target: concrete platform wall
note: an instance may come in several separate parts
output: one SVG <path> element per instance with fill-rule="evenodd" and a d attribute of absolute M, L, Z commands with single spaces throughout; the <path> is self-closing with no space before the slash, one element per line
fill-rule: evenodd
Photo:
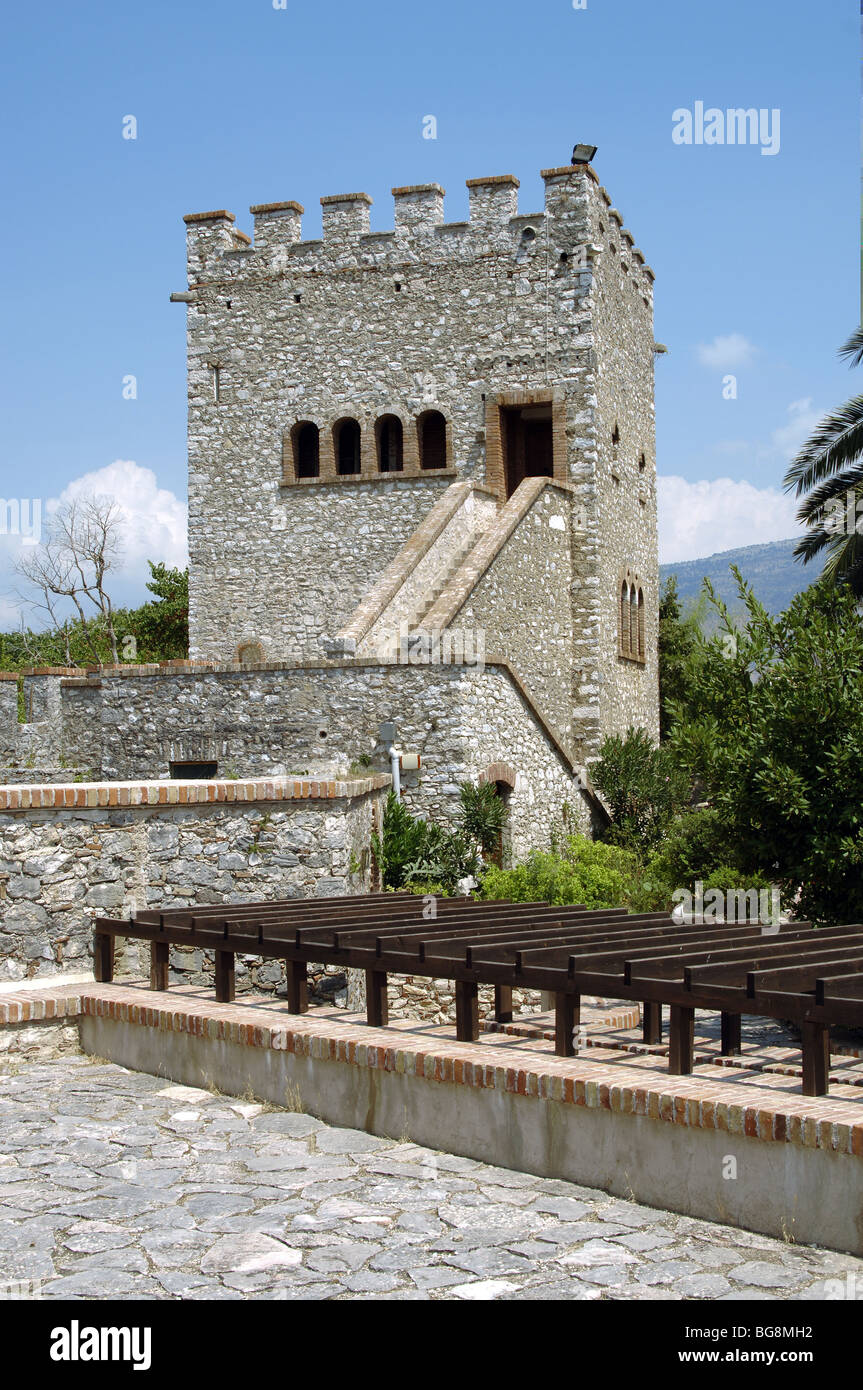
<path fill-rule="evenodd" d="M 123 991 L 122 996 L 82 999 L 81 1040 L 84 1051 L 188 1085 L 215 1086 L 225 1094 L 253 1094 L 278 1106 L 302 1109 L 330 1123 L 357 1128 L 543 1176 L 563 1178 L 650 1205 L 795 1241 L 863 1255 L 863 1111 L 857 1102 L 776 1094 L 756 1081 L 745 1089 L 707 1077 L 665 1078 L 617 1063 L 559 1059 L 500 1044 L 451 1044 L 404 1031 L 371 1029 L 328 1019 L 299 1019 L 233 1006 L 168 1005 L 168 997 Z"/>

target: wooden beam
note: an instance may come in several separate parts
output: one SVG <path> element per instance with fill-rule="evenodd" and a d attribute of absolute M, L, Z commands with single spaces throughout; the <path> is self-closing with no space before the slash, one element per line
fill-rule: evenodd
<path fill-rule="evenodd" d="M 741 1028 L 741 1015 L 722 1011 L 721 1016 L 721 1049 L 722 1055 L 727 1056 L 740 1055 L 742 1043 Z"/>
<path fill-rule="evenodd" d="M 150 986 L 151 990 L 166 992 L 169 987 L 169 961 L 170 947 L 169 942 L 153 941 L 151 945 Z"/>
<path fill-rule="evenodd" d="M 286 975 L 288 1006 L 290 1013 L 303 1014 L 308 1011 L 308 996 L 307 965 L 305 961 L 298 961 L 287 959 L 286 964 Z"/>
<path fill-rule="evenodd" d="M 577 1054 L 578 1050 L 576 1034 L 580 1024 L 580 995 L 570 993 L 559 992 L 555 993 L 555 1055 L 569 1057 Z"/>
<path fill-rule="evenodd" d="M 641 1006 L 642 1010 L 642 1025 L 643 1043 L 650 1045 L 659 1045 L 662 1041 L 662 1003 L 655 1001 L 643 1001 Z"/>
<path fill-rule="evenodd" d="M 802 1090 L 804 1095 L 809 1096 L 827 1095 L 829 1087 L 830 1054 L 829 1041 L 829 1027 L 823 1023 L 803 1021 L 801 1025 L 803 1074 Z"/>
<path fill-rule="evenodd" d="M 215 985 L 217 1002 L 229 1003 L 235 1000 L 235 957 L 234 952 L 220 949 L 216 949 L 215 954 Z"/>
<path fill-rule="evenodd" d="M 102 983 L 112 982 L 114 975 L 114 961 L 115 939 L 113 934 L 95 931 L 93 941 L 94 967 L 94 976 L 96 981 Z"/>
<path fill-rule="evenodd" d="M 669 1072 L 674 1075 L 688 1075 L 693 1071 L 694 1059 L 694 1008 L 671 1004 L 670 1013 L 669 1046 Z"/>
<path fill-rule="evenodd" d="M 458 1041 L 475 1042 L 479 1039 L 478 988 L 477 982 L 457 980 L 455 984 L 456 1019 L 456 1035 Z"/>
<path fill-rule="evenodd" d="M 496 1021 L 500 1023 L 512 1023 L 513 1015 L 512 987 L 505 985 L 494 985 L 494 1016 Z"/>
<path fill-rule="evenodd" d="M 370 1026 L 384 1027 L 388 1026 L 388 1009 L 387 976 L 385 972 L 367 968 L 365 972 L 366 988 L 366 1007 L 367 1021 Z"/>

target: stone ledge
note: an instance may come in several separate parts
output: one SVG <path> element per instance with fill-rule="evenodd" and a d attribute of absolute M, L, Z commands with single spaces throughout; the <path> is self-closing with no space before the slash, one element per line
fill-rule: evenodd
<path fill-rule="evenodd" d="M 442 469 L 429 469 L 401 470 L 385 473 L 373 473 L 335 474 L 305 478 L 282 477 L 277 485 L 282 489 L 293 489 L 305 487 L 317 487 L 333 485 L 358 484 L 387 484 L 395 482 L 414 482 L 431 479 L 460 478 L 460 469 L 449 467 Z"/>
<path fill-rule="evenodd" d="M 176 780 L 152 782 L 107 782 L 32 786 L 24 785 L 0 786 L 0 813 L 36 809 L 96 809 L 100 808 L 245 803 L 328 799 L 353 799 L 387 787 L 391 784 L 390 774 L 376 774 L 367 778 L 346 780 L 293 778 L 226 780 Z"/>
<path fill-rule="evenodd" d="M 354 1022 L 338 1022 L 331 1014 L 321 1020 L 260 1007 L 199 1002 L 138 987 L 106 985 L 80 989 L 80 1014 L 150 1029 L 350 1065 L 365 1070 L 398 1073 L 418 1080 L 560 1102 L 564 1105 L 644 1117 L 671 1125 L 728 1133 L 769 1142 L 863 1158 L 863 1107 L 854 1099 L 780 1095 L 749 1077 L 746 1087 L 704 1075 L 680 1077 L 634 1068 L 619 1060 L 561 1059 L 498 1042 L 462 1043 L 411 1031 L 418 1023 L 380 1029 Z"/>
<path fill-rule="evenodd" d="M 196 213 L 186 214 L 183 219 L 187 225 L 209 221 L 222 220 L 226 220 L 232 223 L 235 221 L 235 216 L 228 210 L 223 209 Z"/>
<path fill-rule="evenodd" d="M 305 210 L 303 205 L 296 201 L 292 200 L 287 201 L 257 204 L 250 206 L 249 211 L 254 215 L 262 215 L 275 212 L 286 211 L 293 211 L 302 215 Z"/>

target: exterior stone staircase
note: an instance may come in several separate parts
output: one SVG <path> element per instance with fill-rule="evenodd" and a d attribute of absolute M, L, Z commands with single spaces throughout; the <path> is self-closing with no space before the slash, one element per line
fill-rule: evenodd
<path fill-rule="evenodd" d="M 402 635 L 419 630 L 442 631 L 448 627 L 481 578 L 550 480 L 545 478 L 526 478 L 502 506 L 495 495 L 481 485 L 461 481 L 452 484 L 413 534 L 408 539 L 331 644 L 332 654 L 370 657 L 395 655 Z"/>

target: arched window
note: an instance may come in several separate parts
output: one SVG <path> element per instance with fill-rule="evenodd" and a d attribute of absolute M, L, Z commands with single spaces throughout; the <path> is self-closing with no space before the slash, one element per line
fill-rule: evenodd
<path fill-rule="evenodd" d="M 630 652 L 630 608 L 628 583 L 624 580 L 621 585 L 619 599 L 619 640 L 620 652 L 622 656 L 628 656 Z"/>
<path fill-rule="evenodd" d="M 646 646 L 646 620 L 644 592 L 639 575 L 629 567 L 621 572 L 618 598 L 619 656 L 625 659 L 645 664 L 647 659 Z"/>
<path fill-rule="evenodd" d="M 291 431 L 291 441 L 294 475 L 296 479 L 319 477 L 319 430 L 316 424 L 306 421 L 301 421 L 294 425 Z"/>
<path fill-rule="evenodd" d="M 337 421 L 333 428 L 333 439 L 337 473 L 341 475 L 359 474 L 361 470 L 361 454 L 360 450 L 361 436 L 359 423 L 350 416 Z"/>
<path fill-rule="evenodd" d="M 417 421 L 418 450 L 421 469 L 446 469 L 447 461 L 446 421 L 441 411 L 429 410 L 421 414 Z"/>
<path fill-rule="evenodd" d="M 378 468 L 381 473 L 403 471 L 403 432 L 401 420 L 396 415 L 388 414 L 379 418 L 375 426 Z"/>
<path fill-rule="evenodd" d="M 637 658 L 638 654 L 638 594 L 636 589 L 633 585 L 630 589 L 629 600 L 629 607 L 630 625 L 628 655 L 632 658 Z"/>

